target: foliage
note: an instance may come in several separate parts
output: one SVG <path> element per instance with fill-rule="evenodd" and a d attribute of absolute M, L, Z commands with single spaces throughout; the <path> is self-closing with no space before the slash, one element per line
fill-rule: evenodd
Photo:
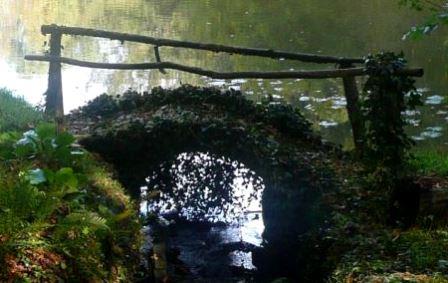
<path fill-rule="evenodd" d="M 384 209 L 384 194 L 371 186 L 371 181 L 365 179 L 355 164 L 352 172 L 345 169 L 347 180 L 343 190 L 337 192 L 333 199 L 334 214 L 332 220 L 333 225 L 328 230 L 323 239 L 333 241 L 327 255 L 327 262 L 333 262 L 333 268 L 330 282 L 447 282 L 446 258 L 448 257 L 448 232 L 446 227 L 441 227 L 437 230 L 427 230 L 421 227 L 415 227 L 409 230 L 392 229 L 384 220 L 387 216 L 388 211 Z"/>
<path fill-rule="evenodd" d="M 404 38 L 408 38 L 417 39 L 424 35 L 430 34 L 434 31 L 439 28 L 440 25 L 444 25 L 448 24 L 448 2 L 444 0 L 399 0 L 400 4 L 408 6 L 414 9 L 419 11 L 428 10 L 431 12 L 431 16 L 426 19 L 426 22 L 418 26 L 412 27 L 410 31 L 405 34 Z"/>
<path fill-rule="evenodd" d="M 17 131 L 25 130 L 34 125 L 43 119 L 43 114 L 41 111 L 27 103 L 23 98 L 15 96 L 12 92 L 4 88 L 0 88 L 0 132 L 6 131 L 10 131 L 19 130 Z"/>
<path fill-rule="evenodd" d="M 386 280 L 396 278 L 397 282 L 403 282 L 403 278 L 413 278 L 418 282 L 447 282 L 448 278 L 446 276 L 448 268 L 447 235 L 447 230 L 431 231 L 425 231 L 418 229 L 402 232 L 382 229 L 375 233 L 360 235 L 350 240 L 357 247 L 345 254 L 342 261 L 333 273 L 333 278 L 334 282 L 344 282 L 348 280 L 355 282 L 395 282 Z"/>
<path fill-rule="evenodd" d="M 0 141 L 0 281 L 16 280 L 33 281 L 64 281 L 79 280 L 96 281 L 103 280 L 112 281 L 133 277 L 135 266 L 125 257 L 132 256 L 138 259 L 138 239 L 139 225 L 131 203 L 119 186 L 107 186 L 98 184 L 99 180 L 110 178 L 85 151 L 73 146 L 74 138 L 65 132 L 55 136 L 55 128 L 51 125 L 41 125 L 35 129 L 27 132 L 20 138 L 13 134 L 2 134 Z"/>
<path fill-rule="evenodd" d="M 398 72 L 406 67 L 407 63 L 403 57 L 403 54 L 397 55 L 393 53 L 381 53 L 374 56 L 368 56 L 366 60 L 366 66 L 369 77 L 364 87 L 364 100 L 362 103 L 362 109 L 366 127 L 365 156 L 367 163 L 377 169 L 385 168 L 391 170 L 392 176 L 396 175 L 407 160 L 409 156 L 409 150 L 414 143 L 406 134 L 404 128 L 406 123 L 401 113 L 411 108 L 412 109 L 421 104 L 420 96 L 414 85 L 415 81 L 407 76 L 399 75 Z"/>

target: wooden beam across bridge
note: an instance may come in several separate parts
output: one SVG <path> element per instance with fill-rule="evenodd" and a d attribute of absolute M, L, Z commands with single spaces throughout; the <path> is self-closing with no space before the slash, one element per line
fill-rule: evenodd
<path fill-rule="evenodd" d="M 303 71 L 286 71 L 264 72 L 218 72 L 179 64 L 165 61 L 156 63 L 123 64 L 119 63 L 98 63 L 78 60 L 69 58 L 45 55 L 27 55 L 24 59 L 31 61 L 42 61 L 54 63 L 62 63 L 70 65 L 89 68 L 102 69 L 129 70 L 147 70 L 168 69 L 186 72 L 209 77 L 215 79 L 316 79 L 339 78 L 361 76 L 366 75 L 366 69 L 361 67 L 355 68 L 321 70 Z M 420 76 L 424 73 L 422 69 L 406 69 L 399 71 L 399 74 L 407 76 Z"/>

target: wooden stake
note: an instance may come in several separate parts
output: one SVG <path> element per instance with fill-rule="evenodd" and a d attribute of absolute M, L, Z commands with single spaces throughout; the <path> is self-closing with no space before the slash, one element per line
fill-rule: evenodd
<path fill-rule="evenodd" d="M 49 67 L 48 88 L 46 92 L 46 114 L 50 116 L 54 117 L 57 127 L 57 131 L 58 133 L 64 130 L 64 109 L 63 102 L 62 81 L 61 66 L 61 62 L 55 61 L 51 61 Z M 55 57 L 60 57 L 61 53 L 61 45 L 62 33 L 52 33 L 50 39 L 50 56 Z"/>
<path fill-rule="evenodd" d="M 347 102 L 346 107 L 350 123 L 351 123 L 353 137 L 355 148 L 358 153 L 362 153 L 364 143 L 365 127 L 361 111 L 359 99 L 359 93 L 355 76 L 349 76 L 343 77 L 344 93 L 345 93 L 346 101 Z M 350 64 L 348 65 L 341 65 L 341 68 L 349 68 L 354 67 Z"/>

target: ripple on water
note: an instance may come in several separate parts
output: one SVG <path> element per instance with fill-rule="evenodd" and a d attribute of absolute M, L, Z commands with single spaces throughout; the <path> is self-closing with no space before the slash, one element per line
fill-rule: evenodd
<path fill-rule="evenodd" d="M 208 83 L 208 85 L 215 87 L 221 87 L 225 85 L 226 85 L 226 81 L 224 80 L 214 80 Z"/>
<path fill-rule="evenodd" d="M 341 109 L 346 107 L 347 103 L 346 99 L 343 97 L 333 97 L 332 100 L 333 100 L 333 104 L 331 108 L 336 110 L 337 109 Z"/>
<path fill-rule="evenodd" d="M 428 127 L 419 135 L 421 136 L 413 136 L 411 137 L 413 140 L 420 141 L 427 139 L 433 139 L 438 138 L 442 136 L 443 127 L 437 126 L 435 127 Z"/>
<path fill-rule="evenodd" d="M 338 123 L 334 121 L 321 121 L 319 124 L 320 126 L 325 128 L 334 127 L 338 125 Z"/>
<path fill-rule="evenodd" d="M 442 103 L 444 99 L 445 98 L 439 95 L 432 95 L 434 96 L 430 96 L 426 98 L 425 104 L 430 105 L 438 105 Z"/>
<path fill-rule="evenodd" d="M 416 127 L 420 126 L 421 120 L 415 119 L 406 119 L 406 122 L 410 125 Z"/>
<path fill-rule="evenodd" d="M 231 85 L 228 87 L 230 91 L 232 89 L 236 91 L 241 91 L 241 85 Z"/>
<path fill-rule="evenodd" d="M 247 79 L 234 79 L 230 81 L 232 82 L 230 83 L 235 84 L 242 84 L 247 82 Z"/>
<path fill-rule="evenodd" d="M 402 113 L 406 116 L 413 116 L 420 115 L 421 113 L 420 111 L 416 110 L 407 110 Z"/>

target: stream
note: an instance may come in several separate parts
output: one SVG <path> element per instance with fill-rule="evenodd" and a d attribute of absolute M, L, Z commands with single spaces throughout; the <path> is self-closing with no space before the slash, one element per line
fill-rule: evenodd
<path fill-rule="evenodd" d="M 156 279 L 167 276 L 175 282 L 252 282 L 257 271 L 252 261 L 252 251 L 262 248 L 264 226 L 262 213 L 261 196 L 264 189 L 263 180 L 252 171 L 240 162 L 202 152 L 180 153 L 174 161 L 166 162 L 146 178 L 147 186 L 141 186 L 141 195 L 140 212 L 143 218 L 147 219 L 147 224 L 143 231 L 146 239 L 145 252 L 152 254 L 152 262 Z M 219 198 L 228 196 L 224 202 L 217 202 L 215 197 Z M 230 194 L 224 193 L 229 190 Z"/>
<path fill-rule="evenodd" d="M 262 241 L 263 223 L 260 213 L 256 213 L 238 223 L 230 224 L 219 224 L 188 222 L 172 223 L 167 227 L 166 246 L 167 273 L 174 282 L 252 282 L 256 274 L 256 268 L 252 263 L 252 249 L 260 248 Z M 144 232 L 149 244 L 148 249 L 158 250 L 153 243 L 153 225 L 145 226 Z"/>

